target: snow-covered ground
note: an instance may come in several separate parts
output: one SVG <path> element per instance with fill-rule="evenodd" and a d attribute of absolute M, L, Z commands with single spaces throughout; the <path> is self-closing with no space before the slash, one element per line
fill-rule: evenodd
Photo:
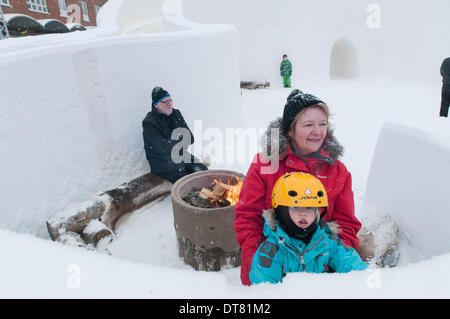
<path fill-rule="evenodd" d="M 219 298 L 450 298 L 450 252 L 427 259 L 400 237 L 401 258 L 398 267 L 343 274 L 289 274 L 280 285 L 265 284 L 249 287 L 242 287 L 239 277 L 239 268 L 227 269 L 215 273 L 196 271 L 182 261 L 178 255 L 170 197 L 160 202 L 125 216 L 120 220 L 115 240 L 107 246 L 112 255 L 70 247 L 29 235 L 18 234 L 7 230 L 0 230 L 0 242 L 7 243 L 0 251 L 0 297 L 7 298 Z M 420 119 L 422 123 L 440 125 L 445 119 L 438 119 L 432 106 L 438 105 L 438 84 L 382 83 L 359 81 L 326 81 L 314 83 L 293 83 L 297 87 L 315 94 L 329 103 L 333 116 L 332 121 L 337 137 L 345 146 L 344 162 L 352 172 L 358 217 L 364 219 L 366 213 L 363 208 L 365 186 L 377 138 L 385 119 L 406 123 Z M 290 90 L 275 88 L 266 90 L 242 91 L 240 115 L 247 128 L 264 128 L 271 119 L 281 114 L 285 99 Z M 229 168 L 245 173 L 249 163 L 216 163 L 210 168 Z M 420 94 L 411 94 L 420 88 Z M 398 103 L 397 95 L 404 103 Z"/>

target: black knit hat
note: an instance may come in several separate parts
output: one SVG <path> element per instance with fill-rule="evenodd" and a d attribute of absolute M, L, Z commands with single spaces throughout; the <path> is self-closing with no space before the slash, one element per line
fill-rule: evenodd
<path fill-rule="evenodd" d="M 158 103 L 163 99 L 167 97 L 170 97 L 170 95 L 167 91 L 160 87 L 154 87 L 151 94 L 152 98 L 152 105 L 154 105 Z"/>
<path fill-rule="evenodd" d="M 293 121 L 298 113 L 304 109 L 310 106 L 324 102 L 319 99 L 313 95 L 309 94 L 306 94 L 299 90 L 295 88 L 289 95 L 286 103 L 284 109 L 282 120 L 282 129 L 286 134 L 289 130 L 290 126 Z"/>

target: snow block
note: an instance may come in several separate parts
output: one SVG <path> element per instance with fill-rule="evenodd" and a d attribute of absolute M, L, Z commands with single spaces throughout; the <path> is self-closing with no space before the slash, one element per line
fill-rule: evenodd
<path fill-rule="evenodd" d="M 363 209 L 391 216 L 397 223 L 401 232 L 407 235 L 410 244 L 414 247 L 426 258 L 436 255 L 450 252 L 450 233 L 447 228 L 450 223 L 450 203 L 449 199 L 450 189 L 450 146 L 448 140 L 448 122 L 436 120 L 436 121 L 423 121 L 426 125 L 419 125 L 414 128 L 388 122 L 384 124 L 378 139 L 366 187 L 366 192 Z"/>
<path fill-rule="evenodd" d="M 165 0 L 154 0 L 150 1 L 146 0 L 110 0 L 101 9 L 97 18 L 98 27 L 112 34 L 141 33 L 147 33 L 162 32 L 163 16 L 162 7 Z"/>

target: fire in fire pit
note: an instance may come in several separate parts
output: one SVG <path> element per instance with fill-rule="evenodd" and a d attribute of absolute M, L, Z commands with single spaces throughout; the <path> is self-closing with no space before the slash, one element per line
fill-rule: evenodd
<path fill-rule="evenodd" d="M 240 265 L 240 246 L 236 239 L 236 233 L 233 226 L 235 216 L 234 207 L 238 200 L 239 195 L 245 176 L 237 172 L 222 170 L 207 170 L 190 174 L 178 180 L 172 187 L 171 194 L 175 227 L 180 257 L 184 258 L 184 262 L 198 270 L 211 271 L 217 271 L 226 266 L 236 267 Z"/>
<path fill-rule="evenodd" d="M 182 199 L 189 204 L 196 207 L 207 208 L 214 208 L 231 206 L 237 203 L 242 185 L 243 184 L 242 180 L 236 177 L 231 177 L 225 181 L 214 179 L 213 184 L 205 187 L 203 187 L 199 190 L 194 190 L 182 197 Z"/>

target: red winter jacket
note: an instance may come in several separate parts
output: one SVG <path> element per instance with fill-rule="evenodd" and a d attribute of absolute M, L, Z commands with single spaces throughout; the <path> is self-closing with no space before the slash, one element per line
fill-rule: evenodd
<path fill-rule="evenodd" d="M 260 244 L 264 241 L 263 230 L 264 221 L 262 216 L 262 210 L 271 208 L 271 200 L 272 188 L 279 177 L 286 173 L 296 171 L 307 172 L 312 174 L 321 180 L 327 192 L 329 206 L 324 217 L 325 222 L 335 221 L 341 229 L 339 236 L 345 244 L 357 249 L 359 245 L 357 234 L 362 226 L 359 220 L 355 217 L 351 175 L 346 168 L 344 164 L 336 158 L 342 154 L 342 148 L 330 134 L 319 153 L 309 157 L 302 158 L 293 152 L 286 136 L 280 134 L 279 146 L 280 152 L 279 156 L 278 169 L 274 170 L 270 168 L 271 164 L 261 153 L 255 157 L 246 175 L 238 202 L 235 207 L 235 218 L 234 227 L 237 233 L 236 237 L 241 247 L 241 280 L 243 284 L 250 285 L 249 275 L 252 259 Z"/>

